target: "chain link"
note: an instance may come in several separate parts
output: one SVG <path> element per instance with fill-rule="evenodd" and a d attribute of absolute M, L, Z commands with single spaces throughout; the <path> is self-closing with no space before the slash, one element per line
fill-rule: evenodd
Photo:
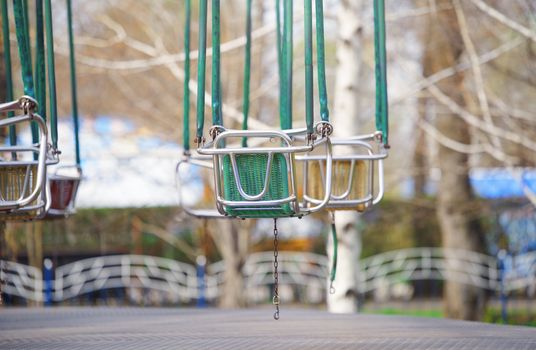
<path fill-rule="evenodd" d="M 278 289 L 279 284 L 278 267 L 278 238 L 277 219 L 274 219 L 274 265 L 273 263 L 274 269 L 274 275 L 273 273 L 274 278 L 273 303 L 275 306 L 276 310 L 274 314 L 274 319 L 277 320 L 279 319 L 279 305 L 280 303 Z"/>

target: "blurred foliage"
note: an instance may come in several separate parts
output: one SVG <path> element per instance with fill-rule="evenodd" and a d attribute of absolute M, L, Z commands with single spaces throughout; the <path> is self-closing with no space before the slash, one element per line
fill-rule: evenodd
<path fill-rule="evenodd" d="M 482 321 L 488 323 L 536 327 L 536 312 L 525 309 L 509 309 L 507 313 L 507 322 L 504 323 L 501 316 L 501 312 L 500 308 L 494 307 L 488 307 L 483 317 Z M 391 315 L 420 317 L 433 318 L 443 318 L 444 314 L 442 310 L 437 308 L 423 309 L 407 309 L 392 307 L 385 307 L 387 308 L 375 309 L 366 309 L 362 311 L 365 313 L 372 314 Z"/>
<path fill-rule="evenodd" d="M 362 225 L 363 239 L 362 257 L 368 257 L 386 251 L 415 247 L 435 247 L 440 246 L 441 240 L 439 228 L 435 211 L 435 200 L 428 198 L 419 199 L 419 201 L 403 201 L 398 199 L 386 198 L 380 204 L 364 214 L 363 213 L 361 225 Z"/>

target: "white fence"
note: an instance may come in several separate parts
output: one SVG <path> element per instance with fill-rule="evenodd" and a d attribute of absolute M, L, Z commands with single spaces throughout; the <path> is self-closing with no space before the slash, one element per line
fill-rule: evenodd
<path fill-rule="evenodd" d="M 203 297 L 210 301 L 217 299 L 220 295 L 225 278 L 224 262 L 218 262 L 207 266 L 203 279 L 198 277 L 198 271 L 195 266 L 163 258 L 135 255 L 118 255 L 91 258 L 56 267 L 54 280 L 44 281 L 42 272 L 38 268 L 1 260 L 0 278 L 2 282 L 2 291 L 7 294 L 35 301 L 53 300 L 59 302 L 104 289 L 119 288 L 152 290 L 164 293 L 177 302 L 189 302 Z M 527 289 L 533 294 L 536 287 L 536 251 L 515 257 L 507 257 L 502 262 L 505 268 L 502 277 L 496 258 L 469 251 L 434 248 L 415 248 L 387 252 L 364 259 L 360 262 L 359 287 L 361 293 L 369 293 L 382 286 L 415 280 L 447 280 L 470 285 L 496 292 L 508 292 Z M 280 290 L 283 299 L 292 299 L 290 295 L 298 290 L 308 302 L 321 302 L 325 297 L 329 269 L 327 256 L 298 252 L 281 252 L 279 256 Z M 243 268 L 246 295 L 251 304 L 268 300 L 273 279 L 273 252 L 262 252 L 250 254 Z"/>

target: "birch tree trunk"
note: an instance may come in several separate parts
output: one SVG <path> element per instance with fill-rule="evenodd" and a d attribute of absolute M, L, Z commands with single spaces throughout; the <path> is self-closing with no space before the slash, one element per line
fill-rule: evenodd
<path fill-rule="evenodd" d="M 337 66 L 334 107 L 332 115 L 335 137 L 346 137 L 358 134 L 357 122 L 360 110 L 359 97 L 359 79 L 361 71 L 362 33 L 363 29 L 361 19 L 363 0 L 342 0 L 339 6 L 337 17 L 338 23 L 337 52 Z M 338 251 L 338 262 L 337 275 L 334 283 L 335 291 L 332 295 L 328 290 L 327 302 L 328 311 L 335 313 L 354 313 L 358 311 L 358 287 L 359 259 L 361 252 L 361 236 L 357 229 L 357 224 L 359 217 L 357 213 L 352 211 L 344 211 L 335 213 L 335 223 L 339 242 Z M 332 241 L 330 236 L 328 247 L 328 255 L 331 267 L 332 255 Z"/>

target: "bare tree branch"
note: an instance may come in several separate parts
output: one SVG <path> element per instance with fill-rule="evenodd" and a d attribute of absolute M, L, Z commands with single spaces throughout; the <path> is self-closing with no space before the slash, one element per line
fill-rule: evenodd
<path fill-rule="evenodd" d="M 481 0 L 471 0 L 474 5 L 475 5 L 482 11 L 491 17 L 495 19 L 529 39 L 536 42 L 536 32 L 512 20 L 501 13 Z"/>

